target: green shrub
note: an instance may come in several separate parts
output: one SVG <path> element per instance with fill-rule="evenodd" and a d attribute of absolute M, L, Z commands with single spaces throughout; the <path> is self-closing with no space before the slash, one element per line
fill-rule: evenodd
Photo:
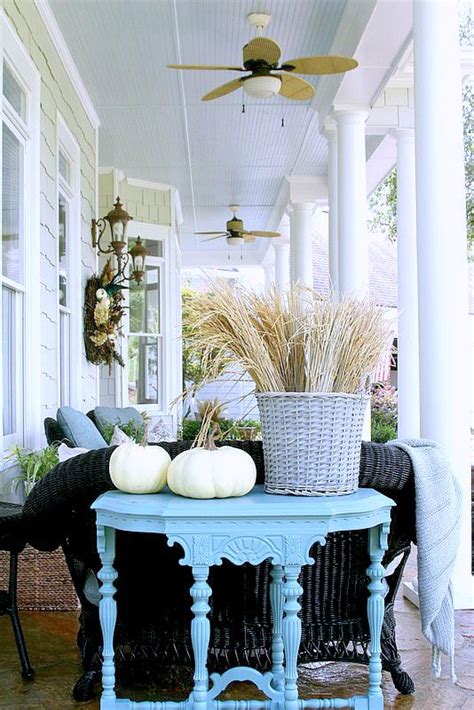
<path fill-rule="evenodd" d="M 397 428 L 383 417 L 377 414 L 372 414 L 371 419 L 371 437 L 373 442 L 380 443 L 385 443 L 390 440 L 397 438 Z"/>
<path fill-rule="evenodd" d="M 371 404 L 371 436 L 373 442 L 380 443 L 385 443 L 390 440 L 397 438 L 398 404 L 396 389 L 386 382 L 377 384 L 372 387 Z"/>
<path fill-rule="evenodd" d="M 201 425 L 201 422 L 195 420 L 189 419 L 183 419 L 182 426 L 181 438 L 186 441 L 193 440 L 198 436 Z"/>
<path fill-rule="evenodd" d="M 122 422 L 117 418 L 116 423 L 106 423 L 104 422 L 100 424 L 100 430 L 107 444 L 110 444 L 115 426 L 116 426 L 125 434 L 138 443 L 142 443 L 145 432 L 145 423 L 137 423 L 136 421 L 130 420 L 126 422 Z"/>
<path fill-rule="evenodd" d="M 260 421 L 248 419 L 244 420 L 224 419 L 219 419 L 218 423 L 224 439 L 233 440 L 239 440 L 243 438 L 239 432 L 239 428 L 248 428 L 252 427 L 256 429 L 256 435 L 259 436 L 261 431 Z M 196 420 L 186 418 L 182 420 L 181 440 L 193 440 L 198 436 L 201 426 L 201 422 Z"/>

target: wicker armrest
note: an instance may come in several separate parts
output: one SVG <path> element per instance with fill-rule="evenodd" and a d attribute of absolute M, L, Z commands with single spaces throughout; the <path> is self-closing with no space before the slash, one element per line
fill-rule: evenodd
<path fill-rule="evenodd" d="M 21 505 L 3 502 L 0 502 L 0 550 L 14 551 L 19 552 L 26 546 L 23 513 L 23 509 Z"/>
<path fill-rule="evenodd" d="M 359 480 L 359 486 L 364 487 L 370 487 L 388 493 L 402 492 L 413 478 L 413 472 L 410 457 L 402 450 L 394 446 L 367 442 L 362 442 Z"/>

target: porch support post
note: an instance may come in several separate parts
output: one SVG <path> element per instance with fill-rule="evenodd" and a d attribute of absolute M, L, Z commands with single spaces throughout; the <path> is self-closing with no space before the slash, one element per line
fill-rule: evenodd
<path fill-rule="evenodd" d="M 366 161 L 365 126 L 368 115 L 368 110 L 344 108 L 334 110 L 334 116 L 337 126 L 337 207 L 338 255 L 338 297 L 351 296 L 363 298 L 368 294 L 369 284 L 368 235 L 367 224 L 367 184 Z M 371 440 L 371 416 L 369 403 L 364 417 L 363 440 Z"/>
<path fill-rule="evenodd" d="M 273 240 L 273 245 L 275 256 L 275 284 L 282 294 L 286 293 L 290 284 L 290 220 L 286 213 L 283 217 L 278 230 L 282 236 Z"/>
<path fill-rule="evenodd" d="M 328 218 L 328 247 L 329 281 L 330 287 L 337 298 L 338 292 L 338 284 L 339 280 L 338 273 L 338 203 L 337 138 L 336 124 L 332 121 L 325 123 L 325 131 L 328 147 L 328 205 L 329 209 Z"/>
<path fill-rule="evenodd" d="M 398 438 L 419 438 L 419 412 L 420 408 L 419 393 L 418 311 L 417 274 L 415 158 L 415 138 L 413 129 L 397 129 L 395 133 L 397 148 L 397 245 L 398 267 Z"/>
<path fill-rule="evenodd" d="M 338 216 L 338 286 L 340 295 L 353 295 L 364 297 L 368 291 L 369 280 L 368 259 L 366 156 L 365 137 L 365 123 L 369 112 L 360 109 L 338 109 L 333 112 L 337 127 L 337 176 L 338 194 L 337 198 Z"/>
<path fill-rule="evenodd" d="M 312 245 L 312 217 L 314 204 L 309 202 L 293 202 L 291 205 L 290 220 L 290 252 L 291 272 L 290 276 L 292 284 L 298 283 L 303 286 L 313 287 L 313 268 Z"/>
<path fill-rule="evenodd" d="M 269 260 L 263 264 L 264 278 L 264 286 L 266 290 L 270 289 L 274 285 L 275 281 L 274 264 Z"/>
<path fill-rule="evenodd" d="M 422 437 L 434 440 L 441 444 L 450 458 L 464 492 L 461 540 L 453 580 L 455 608 L 472 606 L 473 592 L 471 571 L 470 496 L 470 335 L 468 315 L 467 265 L 461 76 L 457 0 L 434 2 L 430 0 L 414 0 L 415 108 L 419 323 L 420 355 L 420 425 Z"/>

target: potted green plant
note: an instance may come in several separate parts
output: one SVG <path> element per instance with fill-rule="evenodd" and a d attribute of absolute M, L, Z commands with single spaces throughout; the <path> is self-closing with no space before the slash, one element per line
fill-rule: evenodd
<path fill-rule="evenodd" d="M 6 461 L 12 462 L 18 465 L 20 473 L 12 481 L 13 487 L 16 493 L 22 484 L 26 498 L 36 483 L 40 480 L 55 466 L 59 463 L 59 459 L 57 446 L 53 444 L 41 450 L 35 451 L 27 451 L 16 444 L 5 458 Z"/>
<path fill-rule="evenodd" d="M 212 381 L 225 370 L 237 367 L 248 374 L 254 382 L 262 427 L 262 437 L 265 459 L 265 489 L 270 493 L 307 495 L 329 495 L 350 493 L 357 489 L 363 422 L 369 399 L 368 382 L 390 340 L 390 329 L 382 310 L 368 300 L 345 298 L 338 301 L 331 296 L 323 297 L 311 289 L 294 286 L 284 297 L 274 288 L 260 294 L 221 281 L 211 284 L 210 290 L 197 293 L 189 303 L 186 317 L 188 343 L 200 353 L 205 381 Z"/>

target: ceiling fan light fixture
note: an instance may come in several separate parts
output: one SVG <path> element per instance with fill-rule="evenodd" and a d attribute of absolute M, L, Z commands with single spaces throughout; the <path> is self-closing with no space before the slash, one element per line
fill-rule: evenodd
<path fill-rule="evenodd" d="M 268 75 L 256 76 L 246 79 L 243 85 L 244 90 L 246 94 L 254 98 L 269 98 L 279 93 L 281 85 L 281 81 L 279 77 Z"/>
<path fill-rule="evenodd" d="M 235 235 L 231 235 L 226 237 L 226 240 L 228 244 L 232 246 L 236 246 L 241 245 L 244 241 L 244 237 L 243 235 L 239 236 Z"/>

